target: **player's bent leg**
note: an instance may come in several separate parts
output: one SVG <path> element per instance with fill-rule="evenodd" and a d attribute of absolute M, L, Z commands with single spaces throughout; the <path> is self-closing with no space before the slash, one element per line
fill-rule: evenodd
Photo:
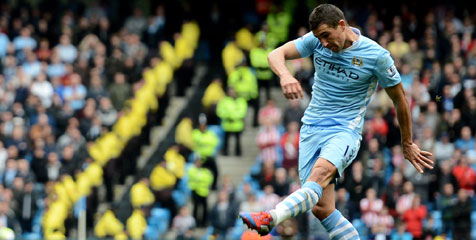
<path fill-rule="evenodd" d="M 319 201 L 317 205 L 313 207 L 312 212 L 321 222 L 324 227 L 327 231 L 331 240 L 339 240 L 343 239 L 348 240 L 358 240 L 360 239 L 357 231 L 354 227 L 335 207 L 335 184 L 329 184 L 324 190 L 323 194 L 323 198 Z"/>
<path fill-rule="evenodd" d="M 336 184 L 332 183 L 327 186 L 327 187 L 323 189 L 323 193 L 322 197 L 319 201 L 312 209 L 312 211 L 313 215 L 321 221 L 329 216 L 334 212 L 335 208 L 335 185 Z"/>
<path fill-rule="evenodd" d="M 334 165 L 329 162 L 325 159 L 319 158 L 314 165 L 312 169 L 309 177 L 299 190 L 296 191 L 290 195 L 277 205 L 275 210 L 271 210 L 270 212 L 276 225 L 289 218 L 297 216 L 298 214 L 306 212 L 318 203 L 323 195 L 322 193 L 322 189 L 328 186 L 330 182 L 334 179 L 337 173 L 337 170 Z"/>
<path fill-rule="evenodd" d="M 313 181 L 311 182 L 315 182 L 318 184 L 324 189 L 335 179 L 338 172 L 337 169 L 333 163 L 324 158 L 318 158 L 312 169 L 309 177 L 308 177 L 306 182 Z"/>
<path fill-rule="evenodd" d="M 285 220 L 296 216 L 309 210 L 318 203 L 319 200 L 322 196 L 322 189 L 321 185 L 328 186 L 330 181 L 334 179 L 337 173 L 337 169 L 325 159 L 319 158 L 316 162 L 311 172 L 309 179 L 303 184 L 301 188 L 290 195 L 277 205 L 275 209 L 268 212 L 247 213 L 243 212 L 239 214 L 245 224 L 247 224 L 249 228 L 256 230 L 262 235 L 267 234 L 275 226 Z"/>

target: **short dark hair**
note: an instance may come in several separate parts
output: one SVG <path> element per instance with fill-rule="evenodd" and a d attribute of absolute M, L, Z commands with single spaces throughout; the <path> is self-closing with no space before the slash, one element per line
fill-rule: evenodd
<path fill-rule="evenodd" d="M 322 24 L 325 24 L 331 27 L 335 28 L 338 24 L 340 20 L 344 20 L 347 25 L 347 22 L 343 13 L 339 8 L 334 5 L 330 4 L 320 4 L 313 10 L 309 17 L 309 21 L 310 29 L 311 31 L 317 28 Z"/>

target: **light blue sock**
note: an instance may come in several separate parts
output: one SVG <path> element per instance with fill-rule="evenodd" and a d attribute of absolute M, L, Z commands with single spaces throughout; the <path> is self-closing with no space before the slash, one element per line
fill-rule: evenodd
<path fill-rule="evenodd" d="M 306 212 L 316 205 L 322 195 L 322 188 L 318 183 L 311 181 L 307 181 L 302 187 L 302 188 L 296 191 L 287 197 L 281 202 L 277 205 L 275 209 L 270 211 L 273 218 L 273 224 L 274 226 L 289 218 L 297 216 L 298 214 Z"/>
<path fill-rule="evenodd" d="M 357 231 L 354 227 L 341 213 L 341 212 L 336 209 L 333 213 L 326 218 L 321 221 L 322 224 L 329 234 L 330 240 L 339 240 L 343 239 L 348 240 L 358 240 L 360 239 Z"/>

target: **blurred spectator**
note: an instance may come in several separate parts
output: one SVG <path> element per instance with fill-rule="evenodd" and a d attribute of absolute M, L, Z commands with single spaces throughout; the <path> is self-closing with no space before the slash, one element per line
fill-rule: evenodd
<path fill-rule="evenodd" d="M 463 155 L 458 161 L 458 164 L 453 168 L 452 172 L 456 179 L 458 183 L 459 188 L 464 189 L 470 194 L 473 194 L 476 186 L 476 171 L 468 165 L 467 158 L 467 157 Z"/>
<path fill-rule="evenodd" d="M 211 125 L 218 125 L 219 123 L 219 118 L 217 114 L 217 106 L 220 100 L 222 100 L 226 95 L 226 94 L 223 89 L 222 82 L 221 78 L 217 77 L 215 77 L 205 90 L 202 100 L 202 105 L 203 107 L 209 123 Z"/>
<path fill-rule="evenodd" d="M 459 188 L 457 179 L 456 178 L 454 174 L 453 176 L 452 169 L 452 165 L 451 160 L 446 160 L 441 163 L 438 170 L 438 177 L 437 181 L 438 187 L 437 191 L 440 193 L 443 193 L 446 184 L 450 184 L 453 185 L 454 190 Z"/>
<path fill-rule="evenodd" d="M 7 150 L 5 149 L 3 141 L 0 141 L 0 173 L 3 173 L 5 168 L 5 166 L 8 156 Z"/>
<path fill-rule="evenodd" d="M 72 145 L 67 145 L 62 149 L 61 156 L 61 161 L 60 174 L 67 174 L 71 176 L 75 175 L 75 170 L 78 168 L 79 164 L 76 159 L 74 155 L 74 150 Z"/>
<path fill-rule="evenodd" d="M 391 233 L 394 227 L 394 218 L 389 214 L 388 209 L 388 208 L 384 206 L 378 213 L 376 217 L 375 222 L 372 226 L 371 229 L 372 234 L 376 236 L 376 240 L 378 238 L 390 236 Z"/>
<path fill-rule="evenodd" d="M 254 190 L 253 190 L 250 182 L 246 181 L 247 182 L 242 183 L 242 185 L 237 188 L 235 193 L 234 194 L 235 198 L 235 202 L 240 203 L 245 202 L 248 197 L 249 194 L 255 194 Z"/>
<path fill-rule="evenodd" d="M 128 75 L 124 68 L 125 68 L 124 63 L 125 58 L 123 52 L 121 48 L 118 47 L 111 50 L 111 54 L 106 60 L 105 71 L 106 69 L 106 76 L 108 80 L 107 82 L 103 83 L 105 85 L 110 83 L 114 79 L 114 75 L 118 72 L 124 71 L 127 75 Z M 114 38 L 117 37 L 116 35 Z"/>
<path fill-rule="evenodd" d="M 452 210 L 453 220 L 453 235 L 454 239 L 463 239 L 467 240 L 471 239 L 471 226 L 475 226 L 471 222 L 471 216 L 472 206 L 471 199 L 469 198 L 466 190 L 462 188 L 458 190 L 458 200 L 455 204 Z"/>
<path fill-rule="evenodd" d="M 126 36 L 123 49 L 126 56 L 135 59 L 137 62 L 142 63 L 147 54 L 147 50 L 148 50 L 145 44 L 140 41 L 140 35 L 135 33 L 133 33 Z"/>
<path fill-rule="evenodd" d="M 216 239 L 226 239 L 227 234 L 229 230 L 233 227 L 235 223 L 235 219 L 237 218 L 238 214 L 238 209 L 236 205 L 235 207 L 233 202 L 229 200 L 229 196 L 228 192 L 224 191 L 220 191 L 218 194 L 218 198 L 216 203 L 212 209 L 210 213 L 211 226 L 213 227 Z"/>
<path fill-rule="evenodd" d="M 414 188 L 413 187 L 413 183 L 409 181 L 405 181 L 403 185 L 403 193 L 397 200 L 396 209 L 398 214 L 404 214 L 409 208 L 410 210 L 413 205 L 413 200 L 415 196 Z"/>
<path fill-rule="evenodd" d="M 349 200 L 348 192 L 347 191 L 344 187 L 341 187 L 337 189 L 336 193 L 336 209 L 340 211 L 344 217 L 350 221 L 352 221 L 355 217 L 355 211 L 354 206 Z"/>
<path fill-rule="evenodd" d="M 219 140 L 215 133 L 209 129 L 208 129 L 206 117 L 202 113 L 199 118 L 199 124 L 198 128 L 193 130 L 192 134 L 192 138 L 194 142 L 195 147 L 194 151 L 201 160 L 204 167 L 209 169 L 213 175 L 213 180 L 212 189 L 216 190 L 217 186 L 218 170 L 216 162 L 216 149 L 219 143 Z"/>
<path fill-rule="evenodd" d="M 100 76 L 96 75 L 92 76 L 91 75 L 90 82 L 87 92 L 88 91 L 86 98 L 91 98 L 95 100 L 100 103 L 100 100 L 103 98 L 108 97 L 108 93 L 104 87 L 104 85 L 103 81 Z"/>
<path fill-rule="evenodd" d="M 228 89 L 228 96 L 224 97 L 218 102 L 217 109 L 217 114 L 221 121 L 221 125 L 225 133 L 224 141 L 223 146 L 223 154 L 228 155 L 229 142 L 229 138 L 233 135 L 235 136 L 235 155 L 241 156 L 241 134 L 244 128 L 244 122 L 247 111 L 247 104 L 245 99 L 237 95 L 237 94 L 234 88 L 230 87 Z"/>
<path fill-rule="evenodd" d="M 259 110 L 259 117 L 258 117 L 260 126 L 261 125 L 265 125 L 267 121 L 268 121 L 271 125 L 278 126 L 279 123 L 281 118 L 281 111 L 276 105 L 274 100 L 273 99 L 269 99 L 266 101 L 266 105 Z"/>
<path fill-rule="evenodd" d="M 4 84 L 8 84 L 11 86 L 13 86 L 9 82 L 15 78 L 16 78 L 17 69 L 16 64 L 17 66 L 17 59 L 13 56 L 9 55 L 5 57 L 3 61 L 3 70 Z"/>
<path fill-rule="evenodd" d="M 380 150 L 380 144 L 377 138 L 372 138 L 368 143 L 368 149 L 363 151 L 361 156 L 363 168 L 364 168 L 364 174 L 369 175 L 372 171 L 374 167 L 375 161 L 377 159 L 383 160 L 383 155 L 381 151 Z"/>
<path fill-rule="evenodd" d="M 66 86 L 63 91 L 63 97 L 65 101 L 69 103 L 74 111 L 78 111 L 78 110 L 82 109 L 85 103 L 85 98 L 87 94 L 87 90 L 85 86 L 82 84 L 81 79 L 79 74 L 72 74 L 70 80 L 70 85 Z"/>
<path fill-rule="evenodd" d="M 263 162 L 270 162 L 274 164 L 278 159 L 278 151 L 277 147 L 279 146 L 280 138 L 280 134 L 276 126 L 272 124 L 272 119 L 266 118 L 257 135 L 257 144 L 260 150 L 260 157 Z"/>
<path fill-rule="evenodd" d="M 440 140 L 435 143 L 434 149 L 433 153 L 436 159 L 436 164 L 440 166 L 443 161 L 450 159 L 454 151 L 454 147 L 453 143 L 450 142 L 449 139 L 448 133 L 444 132 L 441 136 Z"/>
<path fill-rule="evenodd" d="M 275 164 L 271 162 L 267 161 L 266 161 L 262 163 L 261 171 L 256 175 L 254 176 L 257 180 L 259 183 L 261 189 L 265 188 L 264 187 L 264 186 L 272 184 L 275 178 Z"/>
<path fill-rule="evenodd" d="M 260 196 L 258 200 L 259 204 L 263 207 L 262 210 L 269 210 L 274 209 L 276 205 L 280 202 L 280 198 L 274 191 L 274 189 L 272 185 L 265 185 L 263 189 L 264 194 Z"/>
<path fill-rule="evenodd" d="M 450 234 L 453 228 L 453 215 L 452 211 L 457 201 L 457 199 L 454 193 L 454 188 L 452 184 L 448 183 L 444 185 L 444 189 L 441 195 L 438 196 L 437 201 L 437 209 L 441 210 L 442 216 L 441 220 L 442 219 L 443 226 L 442 232 L 447 234 L 448 235 Z"/>
<path fill-rule="evenodd" d="M 423 131 L 423 139 L 421 139 L 421 146 L 423 150 L 427 151 L 431 151 L 433 150 L 436 143 L 436 141 L 435 137 L 433 133 L 433 129 L 429 128 L 430 127 L 425 127 Z"/>
<path fill-rule="evenodd" d="M 407 52 L 402 54 L 401 56 L 403 62 L 409 65 L 415 70 L 420 71 L 421 69 L 422 71 L 424 54 L 422 50 L 420 50 L 418 44 L 418 40 L 413 38 L 408 41 L 408 46 L 409 48 Z M 401 44 L 402 47 L 405 48 L 404 43 Z M 399 45 L 396 43 L 395 41 L 395 45 Z M 389 50 L 390 48 L 390 43 L 389 45 Z M 400 40 L 400 36 L 399 39 L 397 40 Z"/>
<path fill-rule="evenodd" d="M 259 45 L 254 47 L 250 49 L 250 55 L 249 55 L 251 66 L 255 69 L 259 87 L 258 94 L 258 99 L 262 99 L 261 89 L 263 88 L 265 89 L 266 99 L 267 100 L 271 99 L 271 86 L 274 85 L 274 75 L 269 65 L 267 57 L 269 53 L 270 53 L 272 49 L 267 47 L 266 43 L 266 39 L 259 39 Z"/>
<path fill-rule="evenodd" d="M 288 179 L 287 178 L 287 174 L 285 169 L 283 168 L 277 168 L 275 172 L 275 180 L 272 185 L 275 193 L 280 197 L 284 197 L 290 194 L 290 183 Z"/>
<path fill-rule="evenodd" d="M 58 138 L 57 143 L 57 148 L 58 152 L 61 152 L 67 146 L 73 146 L 74 151 L 76 151 L 82 147 L 86 144 L 86 140 L 85 139 L 81 134 L 80 130 L 76 127 L 74 126 L 70 126 L 65 133 Z"/>
<path fill-rule="evenodd" d="M 109 89 L 108 90 L 112 104 L 117 111 L 121 111 L 124 106 L 125 101 L 132 95 L 132 91 L 130 86 L 125 80 L 125 76 L 122 72 L 117 72 L 114 76 L 114 83 L 110 85 Z"/>
<path fill-rule="evenodd" d="M 476 96 L 471 96 L 467 101 L 467 105 L 468 105 L 463 111 L 463 118 L 466 123 L 470 126 L 472 132 L 475 133 L 476 131 L 476 121 L 473 119 L 476 119 Z M 476 76 L 473 78 L 476 79 Z M 473 91 L 473 89 L 470 90 Z"/>
<path fill-rule="evenodd" d="M 377 198 L 377 193 L 375 189 L 371 188 L 369 188 L 366 192 L 366 197 L 360 201 L 360 207 L 361 217 L 364 222 L 367 226 L 367 227 L 372 228 L 378 222 L 377 219 L 379 212 L 383 209 L 384 205 L 382 200 Z"/>
<path fill-rule="evenodd" d="M 171 227 L 173 231 L 175 231 L 177 235 L 177 239 L 186 239 L 191 237 L 191 230 L 195 229 L 196 224 L 195 220 L 190 214 L 189 207 L 185 206 L 180 209 L 180 210 L 178 215 L 173 218 L 172 225 Z"/>
<path fill-rule="evenodd" d="M 9 208 L 8 203 L 6 200 L 2 200 L 1 202 L 0 200 L 0 219 L 2 219 L 2 226 L 5 226 L 13 230 L 14 230 L 16 236 L 20 236 L 22 231 L 21 226 L 16 217 L 13 211 Z"/>
<path fill-rule="evenodd" d="M 198 227 L 203 227 L 207 222 L 207 217 L 208 213 L 207 208 L 207 199 L 211 187 L 213 182 L 213 176 L 211 172 L 207 169 L 202 167 L 201 158 L 196 158 L 193 166 L 188 169 L 189 182 L 188 183 L 190 189 L 192 193 L 193 211 L 193 217 L 194 217 Z"/>
<path fill-rule="evenodd" d="M 457 139 L 455 143 L 455 147 L 463 152 L 465 152 L 473 149 L 475 141 L 474 137 L 472 135 L 471 128 L 468 126 L 464 126 L 461 130 L 461 137 Z"/>
<path fill-rule="evenodd" d="M 397 225 L 397 231 L 393 232 L 391 235 L 390 239 L 393 240 L 412 240 L 413 238 L 412 234 L 406 231 L 407 227 L 405 223 L 403 222 L 399 222 Z"/>
<path fill-rule="evenodd" d="M 100 98 L 99 107 L 96 112 L 96 116 L 98 116 L 100 121 L 102 125 L 110 129 L 117 119 L 117 112 L 114 108 L 109 98 L 105 97 L 101 97 L 103 98 Z"/>
<path fill-rule="evenodd" d="M 18 204 L 18 210 L 16 215 L 19 220 L 23 232 L 33 232 L 32 226 L 33 224 L 33 220 L 36 214 L 37 210 L 37 203 L 40 198 L 34 191 L 34 184 L 31 180 L 27 180 L 24 184 L 24 188 L 20 194 Z"/>
<path fill-rule="evenodd" d="M 219 184 L 217 189 L 219 192 L 222 191 L 228 192 L 229 196 L 229 200 L 233 202 L 238 202 L 239 204 L 239 201 L 236 201 L 235 196 L 235 187 L 230 176 L 230 175 L 225 174 L 227 175 L 223 175 L 221 178 L 220 184 Z"/>
<path fill-rule="evenodd" d="M 374 161 L 373 167 L 371 171 L 372 172 L 367 173 L 368 177 L 369 184 L 368 187 L 371 187 L 375 189 L 378 197 L 381 197 L 385 188 L 386 183 L 385 182 L 385 167 L 382 165 L 384 164 L 382 159 L 378 158 L 377 157 Z"/>
<path fill-rule="evenodd" d="M 13 186 L 13 182 L 18 172 L 17 162 L 13 159 L 8 159 L 6 163 L 4 172 L 3 172 L 1 181 L 4 187 L 10 188 Z"/>
<path fill-rule="evenodd" d="M 52 103 L 52 99 L 54 92 L 53 85 L 52 87 L 51 83 L 46 80 L 46 75 L 43 73 L 39 73 L 34 81 L 31 86 L 30 93 L 35 95 L 39 97 L 42 105 L 46 108 L 50 107 Z"/>
<path fill-rule="evenodd" d="M 401 173 L 397 171 L 393 172 L 389 181 L 384 191 L 383 198 L 385 204 L 389 209 L 389 213 L 393 216 L 397 216 L 396 208 L 396 204 L 398 200 L 398 198 L 402 195 L 403 191 L 403 186 L 402 188 L 403 181 L 403 177 Z"/>
<path fill-rule="evenodd" d="M 167 21 L 166 20 L 166 16 L 165 9 L 164 5 L 160 4 L 155 10 L 155 15 L 151 16 L 149 16 L 148 21 L 148 25 L 144 35 L 145 35 L 145 37 L 144 41 L 148 46 L 150 48 L 154 49 L 156 45 L 156 43 L 164 39 L 165 30 Z"/>
<path fill-rule="evenodd" d="M 461 111 L 458 109 L 454 109 L 448 119 L 447 118 L 445 124 L 447 124 L 447 128 L 450 136 L 450 141 L 453 142 L 460 138 L 461 131 L 464 126 L 465 126 L 463 121 L 461 118 Z"/>
<path fill-rule="evenodd" d="M 26 60 L 22 65 L 22 71 L 27 75 L 32 78 L 34 78 L 38 76 L 41 72 L 42 70 L 42 66 L 41 64 L 37 59 L 36 55 L 31 50 L 27 50 L 25 54 L 26 54 Z"/>
<path fill-rule="evenodd" d="M 413 171 L 406 171 L 405 176 L 407 181 L 411 181 L 413 185 L 414 191 L 414 192 L 418 193 L 421 199 L 421 202 L 426 203 L 427 203 L 429 199 L 430 179 L 431 181 L 430 176 L 431 178 L 429 171 L 426 172 L 422 174 L 418 174 L 414 169 L 416 168 L 411 167 L 411 163 L 408 161 L 406 161 L 406 169 L 410 169 Z"/>
<path fill-rule="evenodd" d="M 61 61 L 59 54 L 56 52 L 57 53 L 53 53 L 51 57 L 51 62 L 48 66 L 46 70 L 47 75 L 51 78 L 58 77 L 63 77 L 66 73 L 66 67 Z"/>
<path fill-rule="evenodd" d="M 40 42 L 38 50 L 35 52 L 39 60 L 43 62 L 47 61 L 51 58 L 52 54 L 52 50 L 50 48 L 50 42 L 46 39 L 41 39 Z"/>
<path fill-rule="evenodd" d="M 283 168 L 288 169 L 298 166 L 299 142 L 299 124 L 296 122 L 290 122 L 287 126 L 287 131 L 281 136 L 280 145 L 282 149 L 283 153 L 283 157 L 282 166 Z"/>
<path fill-rule="evenodd" d="M 438 126 L 442 120 L 442 118 L 439 112 L 438 113 L 437 105 L 434 101 L 430 101 L 429 103 L 428 101 L 427 108 L 425 114 L 426 123 L 425 125 L 433 131 L 436 132 Z"/>
<path fill-rule="evenodd" d="M 438 228 L 440 227 L 435 224 L 435 220 L 430 214 L 427 218 L 427 220 L 425 226 L 424 225 L 423 239 L 434 239 L 437 235 L 440 229 Z"/>
<path fill-rule="evenodd" d="M 373 119 L 369 120 L 372 128 L 372 132 L 376 134 L 375 137 L 377 137 L 379 139 L 383 139 L 386 135 L 387 137 L 388 129 L 388 125 L 383 117 L 382 111 L 381 109 L 377 109 L 374 113 Z"/>
<path fill-rule="evenodd" d="M 23 157 L 27 154 L 28 148 L 28 144 L 27 139 L 25 135 L 25 130 L 24 126 L 15 124 L 12 131 L 11 137 L 7 139 L 5 143 L 7 147 L 15 146 L 15 147 L 18 151 L 18 155 L 19 157 Z"/>
<path fill-rule="evenodd" d="M 5 57 L 9 43 L 10 42 L 8 36 L 6 34 L 2 33 L 0 33 L 0 58 L 3 59 Z"/>
<path fill-rule="evenodd" d="M 427 214 L 427 210 L 425 205 L 421 205 L 420 198 L 421 197 L 417 194 L 416 194 L 412 201 L 412 205 L 411 208 L 405 211 L 402 216 L 402 220 L 406 223 L 407 229 L 407 231 L 411 233 L 412 234 L 414 238 L 421 238 L 423 234 L 423 221 L 426 217 Z"/>
<path fill-rule="evenodd" d="M 59 157 L 57 153 L 55 152 L 49 152 L 47 158 L 47 164 L 45 167 L 47 172 L 47 176 L 49 181 L 55 181 L 59 179 L 60 173 L 61 168 L 62 170 L 62 165 L 60 161 L 59 162 Z"/>
<path fill-rule="evenodd" d="M 257 201 L 256 196 L 254 193 L 251 192 L 246 195 L 246 199 L 240 203 L 240 212 L 257 211 L 261 211 L 263 210 L 263 206 Z"/>
<path fill-rule="evenodd" d="M 30 166 L 29 162 L 25 159 L 20 159 L 18 160 L 17 161 L 17 167 L 18 171 L 16 177 L 20 177 L 24 180 L 25 184 L 27 182 L 32 182 L 36 181 L 36 177 L 32 171 L 30 171 Z"/>
<path fill-rule="evenodd" d="M 77 48 L 73 45 L 71 43 L 71 38 L 67 35 L 63 34 L 60 38 L 59 44 L 55 47 L 55 50 L 61 60 L 62 61 L 66 63 L 73 63 L 76 59 L 78 55 L 78 53 Z"/>
<path fill-rule="evenodd" d="M 304 110 L 301 105 L 299 100 L 290 100 L 289 103 L 285 109 L 283 113 L 283 120 L 282 125 L 284 126 L 288 126 L 290 122 L 296 122 L 299 124 L 299 128 L 302 124 L 301 119 L 304 114 Z"/>
<path fill-rule="evenodd" d="M 249 66 L 247 66 L 246 61 L 242 61 L 240 65 L 229 74 L 227 82 L 227 88 L 233 88 L 236 92 L 237 96 L 245 99 L 250 107 L 253 107 L 254 111 L 253 118 L 253 126 L 256 127 L 258 126 L 258 114 L 259 110 L 258 93 L 258 86 L 257 82 L 256 77 Z"/>
<path fill-rule="evenodd" d="M 359 216 L 355 216 L 360 218 L 360 209 L 359 204 L 361 199 L 365 198 L 365 193 L 368 187 L 368 181 L 365 174 L 364 176 L 362 161 L 355 161 L 352 165 L 352 174 L 348 175 L 349 177 L 344 178 L 343 186 L 348 190 L 349 194 L 349 201 L 354 204 L 354 209 L 359 210 L 355 213 Z"/>
<path fill-rule="evenodd" d="M 147 26 L 147 20 L 143 15 L 142 9 L 137 7 L 133 9 L 133 15 L 127 18 L 124 24 L 124 28 L 126 29 L 128 33 L 135 34 L 139 36 L 143 34 L 142 33 Z"/>
<path fill-rule="evenodd" d="M 31 37 L 31 32 L 29 28 L 27 27 L 25 27 L 21 29 L 20 35 L 15 37 L 13 40 L 13 44 L 14 46 L 17 51 L 24 51 L 24 49 L 34 50 L 37 46 L 37 43 L 35 39 Z"/>

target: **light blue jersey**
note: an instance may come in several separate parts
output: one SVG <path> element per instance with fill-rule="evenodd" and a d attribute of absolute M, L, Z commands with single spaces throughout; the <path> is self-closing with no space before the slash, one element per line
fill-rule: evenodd
<path fill-rule="evenodd" d="M 345 126 L 361 135 L 365 112 L 378 83 L 384 88 L 396 85 L 401 81 L 400 76 L 388 51 L 383 48 L 372 40 L 361 35 L 359 30 L 355 28 L 351 28 L 359 37 L 351 46 L 336 53 L 324 47 L 316 37 L 310 32 L 302 37 L 294 41 L 296 47 L 302 57 L 307 57 L 313 54 L 313 60 L 315 68 L 314 82 L 311 101 L 301 121 L 305 124 L 320 126 Z"/>
<path fill-rule="evenodd" d="M 310 175 L 313 167 L 318 158 L 326 159 L 337 168 L 338 176 L 342 176 L 343 172 L 354 160 L 360 147 L 361 136 L 365 112 L 378 83 L 384 88 L 394 86 L 401 82 L 400 76 L 388 51 L 373 41 L 361 35 L 359 29 L 351 28 L 359 37 L 351 46 L 336 53 L 324 47 L 316 37 L 311 32 L 294 41 L 296 47 L 302 57 L 313 55 L 315 70 L 312 99 L 302 119 L 303 125 L 300 131 L 299 154 L 299 174 L 301 182 L 305 182 Z"/>

